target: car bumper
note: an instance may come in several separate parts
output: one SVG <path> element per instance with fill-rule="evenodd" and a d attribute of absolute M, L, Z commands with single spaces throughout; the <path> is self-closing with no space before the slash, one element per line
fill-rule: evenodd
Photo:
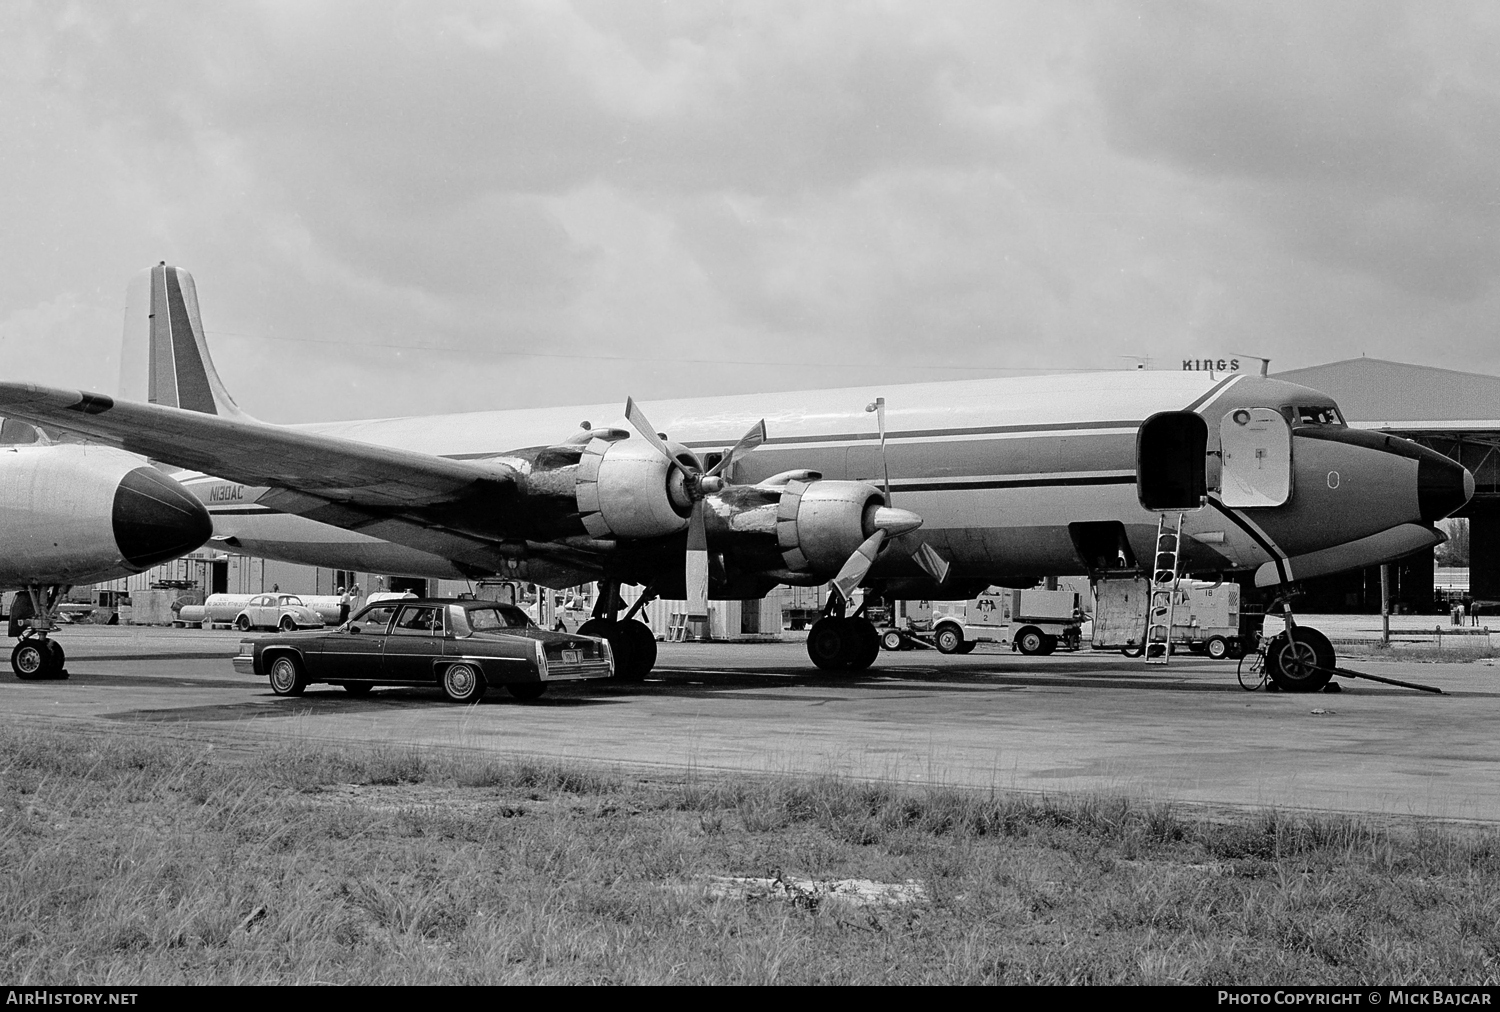
<path fill-rule="evenodd" d="M 613 673 L 610 664 L 601 662 L 566 665 L 549 665 L 542 680 L 548 682 L 610 678 Z"/>
<path fill-rule="evenodd" d="M 240 674 L 249 675 L 256 675 L 254 658 L 249 656 L 236 656 L 233 660 L 233 665 L 236 672 Z"/>

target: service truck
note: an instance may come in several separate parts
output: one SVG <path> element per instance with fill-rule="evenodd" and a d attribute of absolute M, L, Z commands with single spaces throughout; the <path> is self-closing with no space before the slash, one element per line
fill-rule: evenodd
<path fill-rule="evenodd" d="M 999 642 L 1027 655 L 1050 654 L 1060 646 L 1071 651 L 1080 648 L 1083 614 L 1078 593 L 1068 590 L 1018 589 L 991 587 L 972 600 L 955 602 L 897 601 L 892 625 L 882 631 L 882 645 L 887 650 L 912 649 L 917 643 L 934 646 L 943 653 L 969 653 L 980 642 Z"/>
<path fill-rule="evenodd" d="M 1239 656 L 1245 643 L 1239 585 L 1229 582 L 1213 582 L 1182 579 L 1174 591 L 1175 603 L 1170 640 L 1174 649 L 1205 653 L 1213 659 Z M 1143 575 L 1101 577 L 1093 583 L 1094 619 L 1091 646 L 1095 649 L 1119 649 L 1128 656 L 1140 656 L 1145 640 L 1150 594 L 1150 580 Z"/>

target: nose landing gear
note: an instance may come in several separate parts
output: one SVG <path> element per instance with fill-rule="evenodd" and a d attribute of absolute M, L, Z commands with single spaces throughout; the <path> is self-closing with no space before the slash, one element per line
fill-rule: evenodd
<path fill-rule="evenodd" d="M 20 638 L 11 655 L 12 669 L 18 678 L 24 680 L 66 680 L 65 653 L 61 645 L 48 637 L 57 627 L 57 606 L 70 587 L 66 585 L 34 585 L 17 595 L 11 607 L 10 634 Z"/>

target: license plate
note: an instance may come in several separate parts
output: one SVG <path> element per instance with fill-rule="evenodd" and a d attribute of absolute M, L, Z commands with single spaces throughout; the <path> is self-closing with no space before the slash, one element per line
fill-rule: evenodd
<path fill-rule="evenodd" d="M 582 662 L 582 652 L 578 650 L 574 650 L 564 649 L 561 653 L 563 663 L 568 664 L 577 664 Z"/>

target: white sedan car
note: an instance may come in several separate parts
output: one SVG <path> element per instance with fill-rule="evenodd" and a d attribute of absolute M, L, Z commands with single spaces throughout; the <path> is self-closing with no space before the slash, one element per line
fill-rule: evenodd
<path fill-rule="evenodd" d="M 316 610 L 304 604 L 298 596 L 289 594 L 263 594 L 252 597 L 234 620 L 235 627 L 243 632 L 255 628 L 278 629 L 284 631 L 292 631 L 302 628 L 322 628 L 326 623 Z"/>

